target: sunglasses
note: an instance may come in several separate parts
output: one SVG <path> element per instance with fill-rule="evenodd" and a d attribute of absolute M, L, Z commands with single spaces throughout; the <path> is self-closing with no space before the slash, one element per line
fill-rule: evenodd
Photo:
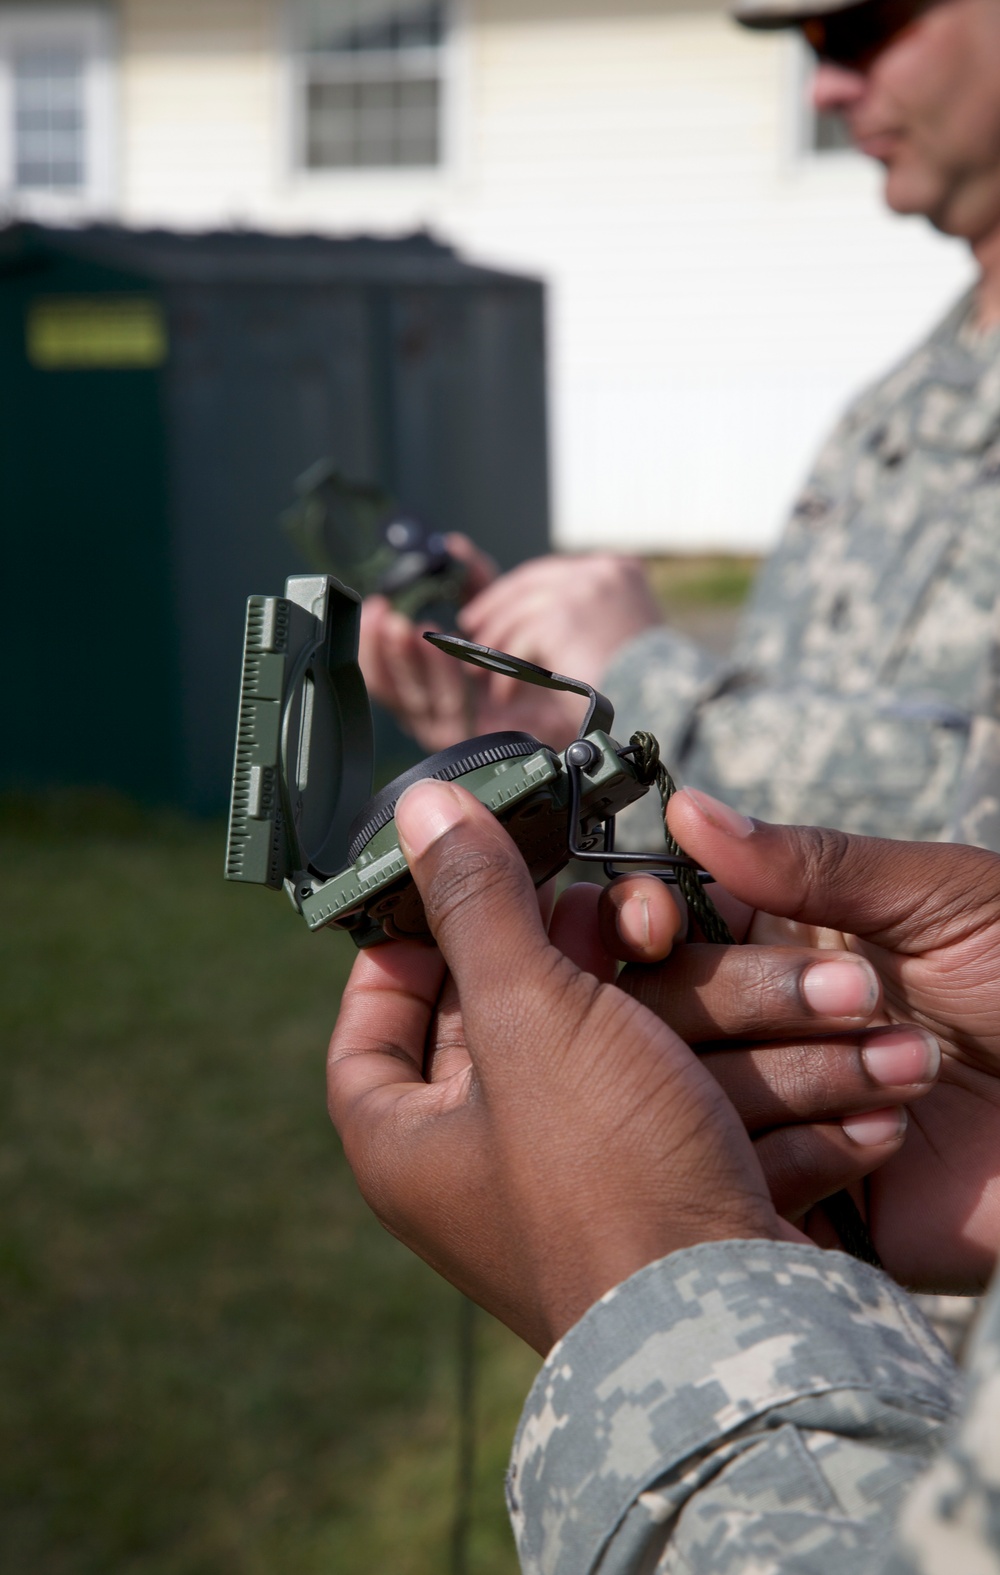
<path fill-rule="evenodd" d="M 800 25 L 802 33 L 819 61 L 848 67 L 863 66 L 873 59 L 894 37 L 941 0 L 865 0 L 861 3 L 827 15 L 810 18 Z"/>

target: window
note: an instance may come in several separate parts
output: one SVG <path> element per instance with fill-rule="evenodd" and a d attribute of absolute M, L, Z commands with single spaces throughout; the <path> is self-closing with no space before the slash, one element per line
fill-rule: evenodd
<path fill-rule="evenodd" d="M 82 6 L 0 5 L 0 199 L 13 213 L 56 219 L 109 211 L 113 200 L 113 99 L 111 19 L 106 10 Z"/>
<path fill-rule="evenodd" d="M 15 49 L 11 63 L 13 93 L 13 185 L 18 190 L 54 190 L 79 191 L 85 186 L 84 105 L 84 83 L 85 61 L 81 51 L 51 46 Z"/>
<path fill-rule="evenodd" d="M 308 170 L 407 169 L 434 167 L 442 162 L 443 61 L 446 38 L 446 4 L 439 0 L 300 0 L 298 65 L 300 117 L 299 164 Z"/>

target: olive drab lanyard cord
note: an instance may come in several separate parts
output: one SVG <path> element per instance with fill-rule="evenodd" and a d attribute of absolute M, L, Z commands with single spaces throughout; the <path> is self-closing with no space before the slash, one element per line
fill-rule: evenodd
<path fill-rule="evenodd" d="M 676 791 L 676 785 L 660 758 L 659 743 L 652 734 L 639 730 L 631 735 L 630 744 L 635 752 L 633 758 L 640 780 L 647 784 L 656 783 L 664 814 L 664 831 L 668 852 L 683 857 L 684 851 L 666 827 L 666 810 L 670 799 Z M 688 905 L 689 912 L 696 921 L 707 941 L 717 944 L 735 945 L 734 937 L 706 891 L 695 869 L 688 866 L 679 866 L 676 871 L 676 883 Z"/>

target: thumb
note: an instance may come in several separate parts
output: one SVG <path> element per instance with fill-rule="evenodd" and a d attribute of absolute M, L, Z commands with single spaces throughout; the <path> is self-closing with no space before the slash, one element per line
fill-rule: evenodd
<path fill-rule="evenodd" d="M 497 1029 L 510 1017 L 515 991 L 539 968 L 550 949 L 531 878 L 515 843 L 493 815 L 468 791 L 455 784 L 429 780 L 414 784 L 403 793 L 394 812 L 400 843 L 421 896 L 431 931 L 458 985 L 464 1016 L 486 1021 L 492 1012 Z"/>
<path fill-rule="evenodd" d="M 783 826 L 749 819 L 698 790 L 686 788 L 673 795 L 668 810 L 668 827 L 688 854 L 709 870 L 732 895 L 762 911 L 801 922 L 836 929 L 912 951 L 926 951 L 951 939 L 958 930 L 967 930 L 980 906 L 995 904 L 1000 894 L 1000 858 L 983 850 L 944 844 L 911 843 L 857 836 L 826 828 Z"/>

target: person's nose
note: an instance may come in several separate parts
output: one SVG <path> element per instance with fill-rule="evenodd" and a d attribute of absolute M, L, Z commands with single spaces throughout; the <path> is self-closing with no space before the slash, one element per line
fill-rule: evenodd
<path fill-rule="evenodd" d="M 813 107 L 819 113 L 830 113 L 843 112 L 854 106 L 861 98 L 865 89 L 865 75 L 858 69 L 820 60 L 816 67 L 810 85 L 810 96 Z"/>

